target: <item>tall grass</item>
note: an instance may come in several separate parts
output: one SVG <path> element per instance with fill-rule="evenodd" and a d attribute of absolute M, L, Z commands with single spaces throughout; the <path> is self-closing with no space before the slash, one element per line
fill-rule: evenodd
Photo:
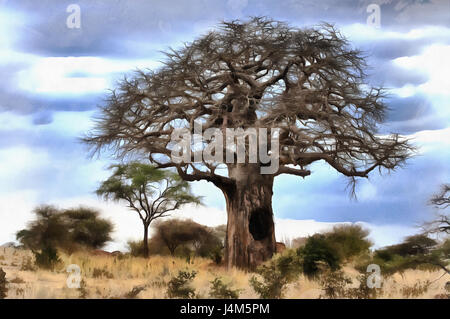
<path fill-rule="evenodd" d="M 167 256 L 152 256 L 147 259 L 136 257 L 95 256 L 82 252 L 69 255 L 61 254 L 61 263 L 53 271 L 37 269 L 33 270 L 23 270 L 22 266 L 33 256 L 30 251 L 8 248 L 0 248 L 0 262 L 9 282 L 8 298 L 80 298 L 82 292 L 78 289 L 68 288 L 66 282 L 69 274 L 66 270 L 68 265 L 75 264 L 81 268 L 81 278 L 84 282 L 86 298 L 126 298 L 132 296 L 138 298 L 167 298 L 167 286 L 170 280 L 181 271 L 196 271 L 197 275 L 191 284 L 199 298 L 209 298 L 211 291 L 211 281 L 219 277 L 236 289 L 240 290 L 239 298 L 259 298 L 249 284 L 249 280 L 253 274 L 236 269 L 228 270 L 224 267 L 215 265 L 210 259 L 194 258 L 188 263 L 185 259 Z M 407 270 L 402 275 L 398 274 L 385 278 L 382 298 L 405 298 L 405 292 L 412 292 L 417 282 L 430 282 L 428 289 L 419 291 L 419 295 L 412 293 L 407 294 L 409 298 L 433 298 L 437 295 L 445 293 L 445 283 L 450 279 L 438 271 Z M 322 293 L 319 281 L 300 276 L 297 280 L 287 285 L 284 298 L 318 298 Z M 357 283 L 356 279 L 359 274 L 353 267 L 347 266 L 342 270 Z M 10 283 L 15 278 L 22 278 L 20 282 Z"/>

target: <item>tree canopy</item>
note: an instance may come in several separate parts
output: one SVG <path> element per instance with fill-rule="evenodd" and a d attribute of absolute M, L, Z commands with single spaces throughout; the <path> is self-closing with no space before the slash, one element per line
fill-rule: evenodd
<path fill-rule="evenodd" d="M 280 168 L 276 174 L 287 173 L 306 177 L 311 172 L 304 168 L 315 161 L 323 160 L 348 177 L 364 177 L 375 168 L 394 169 L 408 158 L 412 149 L 406 140 L 396 135 L 376 136 L 377 124 L 384 119 L 386 110 L 383 89 L 367 85 L 365 70 L 367 66 L 361 51 L 351 48 L 348 41 L 331 25 L 325 24 L 317 28 L 298 29 L 285 23 L 266 18 L 256 17 L 246 22 L 236 21 L 222 23 L 219 27 L 180 49 L 167 52 L 163 67 L 153 71 L 137 71 L 133 77 L 124 79 L 111 94 L 103 107 L 95 129 L 84 140 L 98 150 L 109 147 L 119 155 L 126 155 L 134 151 L 144 151 L 153 164 L 163 167 L 175 167 L 185 180 L 210 180 L 220 187 L 233 181 L 215 171 L 221 163 L 202 163 L 201 167 L 195 165 L 193 157 L 190 163 L 174 163 L 170 156 L 174 146 L 171 140 L 175 128 L 187 128 L 191 133 L 195 122 L 201 123 L 203 131 L 209 128 L 240 128 L 257 127 L 280 128 Z"/>
<path fill-rule="evenodd" d="M 93 208 L 81 207 L 62 210 L 50 205 L 44 205 L 38 207 L 33 211 L 37 218 L 30 222 L 26 228 L 17 232 L 16 237 L 24 246 L 34 251 L 51 248 L 60 248 L 65 250 L 72 251 L 82 247 L 93 249 L 101 248 L 106 243 L 111 240 L 111 234 L 113 230 L 113 224 L 109 221 L 99 216 L 99 212 Z"/>

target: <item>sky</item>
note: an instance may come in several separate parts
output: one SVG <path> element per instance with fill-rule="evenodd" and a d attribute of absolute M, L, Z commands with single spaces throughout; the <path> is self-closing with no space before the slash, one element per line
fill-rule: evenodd
<path fill-rule="evenodd" d="M 311 165 L 312 175 L 304 179 L 293 176 L 280 176 L 275 180 L 273 204 L 277 239 L 309 235 L 317 231 L 328 229 L 337 223 L 359 223 L 371 230 L 371 237 L 377 247 L 400 242 L 405 236 L 418 232 L 417 225 L 433 217 L 437 210 L 427 204 L 429 197 L 438 191 L 441 184 L 450 180 L 450 0 L 343 0 L 339 1 L 287 0 L 274 1 L 234 0 L 222 1 L 200 0 L 186 1 L 176 0 L 87 0 L 83 1 L 45 0 L 0 0 L 0 243 L 14 241 L 17 230 L 22 229 L 32 217 L 33 208 L 41 204 L 53 204 L 62 208 L 85 205 L 97 208 L 115 224 L 114 242 L 109 244 L 109 249 L 124 249 L 126 240 L 140 238 L 141 226 L 138 217 L 119 203 L 108 203 L 96 197 L 94 192 L 99 183 L 109 175 L 107 168 L 114 161 L 108 157 L 90 158 L 86 148 L 78 139 L 93 126 L 92 119 L 108 93 L 122 77 L 137 69 L 156 69 L 164 58 L 161 51 L 179 47 L 212 29 L 222 20 L 245 19 L 251 16 L 266 16 L 287 22 L 296 27 L 306 27 L 326 22 L 333 23 L 354 46 L 365 52 L 369 66 L 369 84 L 386 86 L 389 94 L 387 119 L 380 127 L 380 134 L 395 132 L 411 138 L 418 151 L 406 166 L 388 174 L 371 173 L 370 178 L 359 181 L 357 188 L 357 199 L 352 199 L 346 189 L 347 180 L 322 162 Z M 226 223 L 225 202 L 219 190 L 205 182 L 196 182 L 191 184 L 195 193 L 204 196 L 204 206 L 198 207 L 188 206 L 174 213 L 174 217 L 190 218 L 211 226 Z M 79 29 L 73 23 L 73 5 L 80 9 Z"/>

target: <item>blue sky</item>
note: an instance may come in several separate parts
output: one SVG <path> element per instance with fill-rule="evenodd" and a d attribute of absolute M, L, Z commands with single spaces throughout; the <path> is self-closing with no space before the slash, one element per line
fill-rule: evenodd
<path fill-rule="evenodd" d="M 305 179 L 291 176 L 279 176 L 275 183 L 273 203 L 279 237 L 308 233 L 325 223 L 348 222 L 362 222 L 373 230 L 373 238 L 378 245 L 392 243 L 415 231 L 414 226 L 433 215 L 434 209 L 427 205 L 428 198 L 439 189 L 439 184 L 450 181 L 450 79 L 450 1 L 410 0 L 276 1 L 230 0 L 226 1 L 196 0 L 192 1 L 92 0 L 81 1 L 41 0 L 2 0 L 0 4 L 0 173 L 0 243 L 14 239 L 14 233 L 31 218 L 30 212 L 36 204 L 53 203 L 62 206 L 85 204 L 99 208 L 116 223 L 117 241 L 136 236 L 140 231 L 138 219 L 119 205 L 105 203 L 95 197 L 93 192 L 100 181 L 109 175 L 106 168 L 111 162 L 109 158 L 90 159 L 84 146 L 77 142 L 77 138 L 92 127 L 92 117 L 108 91 L 125 74 L 137 68 L 156 68 L 163 57 L 160 51 L 191 41 L 221 21 L 262 15 L 285 21 L 299 27 L 314 25 L 324 21 L 334 23 L 350 41 L 368 55 L 370 84 L 387 86 L 390 94 L 387 104 L 390 108 L 386 121 L 380 128 L 380 133 L 395 132 L 410 136 L 419 148 L 418 155 L 409 161 L 407 166 L 387 175 L 373 172 L 369 180 L 361 180 L 357 189 L 358 200 L 351 200 L 345 188 L 346 180 L 326 165 L 318 163 L 311 167 L 313 174 Z M 223 223 L 225 203 L 220 192 L 206 183 L 193 183 L 195 192 L 205 197 L 205 206 L 200 210 L 188 208 L 176 214 L 212 224 Z M 65 23 L 70 14 L 66 10 L 71 3 L 81 7 L 81 28 L 69 29 Z M 379 29 L 367 24 L 367 6 L 372 3 L 379 4 L 381 21 Z"/>

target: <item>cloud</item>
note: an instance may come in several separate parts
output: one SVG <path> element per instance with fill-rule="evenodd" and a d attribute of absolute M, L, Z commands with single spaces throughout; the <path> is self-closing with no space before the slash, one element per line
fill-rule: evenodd
<path fill-rule="evenodd" d="M 101 93 L 106 94 L 106 90 L 113 87 L 114 82 L 120 74 L 121 79 L 127 72 L 129 73 L 138 68 L 155 68 L 161 64 L 152 60 L 114 60 L 97 57 L 70 57 L 50 57 L 38 58 L 31 68 L 21 71 L 18 75 L 18 80 L 19 88 L 34 93 L 42 93 L 58 95 L 75 95 L 95 93 Z"/>
<path fill-rule="evenodd" d="M 326 21 L 343 25 L 353 23 L 365 24 L 368 16 L 367 5 L 378 2 L 381 9 L 381 28 L 395 28 L 401 30 L 409 30 L 412 26 L 433 25 L 448 25 L 448 1 L 423 1 L 419 0 L 387 1 L 366 0 L 336 1 L 291 0 L 282 2 L 237 0 L 229 1 L 217 1 L 196 0 L 187 2 L 182 0 L 170 1 L 156 0 L 152 1 L 136 0 L 130 6 L 127 0 L 98 1 L 80 0 L 76 2 L 81 7 L 81 29 L 69 29 L 65 23 L 69 14 L 66 10 L 71 1 L 46 0 L 38 2 L 30 0 L 21 1 L 7 1 L 5 5 L 8 11 L 20 16 L 19 23 L 8 23 L 15 27 L 15 46 L 21 50 L 30 51 L 47 56 L 65 56 L 69 55 L 86 56 L 96 55 L 105 56 L 121 56 L 146 57 L 156 54 L 157 50 L 175 43 L 180 43 L 195 36 L 199 26 L 210 20 L 214 24 L 223 19 L 233 19 L 260 15 L 289 20 L 296 24 L 307 25 L 316 24 L 322 21 Z M 206 19 L 204 12 L 209 12 Z"/>
<path fill-rule="evenodd" d="M 15 240 L 15 233 L 25 227 L 28 221 L 30 221 L 33 217 L 31 212 L 34 207 L 34 204 L 37 200 L 37 195 L 34 191 L 24 190 L 11 193 L 0 193 L 0 220 L 2 221 L 0 224 L 0 245 L 6 242 L 10 242 Z"/>
<path fill-rule="evenodd" d="M 418 70 L 428 75 L 429 80 L 417 87 L 417 90 L 424 93 L 431 94 L 450 96 L 449 88 L 450 86 L 450 80 L 447 73 L 442 70 L 450 70 L 450 45 L 433 44 L 433 45 L 427 47 L 421 54 L 413 56 L 407 56 L 398 58 L 393 61 L 396 64 L 408 70 Z"/>
<path fill-rule="evenodd" d="M 20 2 L 7 2 L 9 9 L 26 14 L 26 19 L 22 21 L 24 25 L 19 31 L 19 39 L 16 43 L 19 49 L 29 51 L 48 56 L 65 56 L 69 55 L 86 56 L 94 55 L 109 56 L 122 56 L 147 57 L 157 52 L 161 48 L 151 45 L 157 43 L 168 46 L 175 39 L 183 41 L 182 34 L 193 30 L 196 21 L 204 19 L 204 12 L 208 12 L 208 16 L 217 21 L 221 19 L 226 8 L 225 3 L 200 0 L 195 0 L 188 3 L 180 1 L 170 2 L 159 0 L 151 1 L 135 0 L 131 6 L 127 0 L 115 0 L 111 1 L 101 0 L 94 1 L 84 0 L 76 1 L 81 9 L 81 29 L 71 29 L 67 27 L 66 20 L 69 15 L 66 11 L 69 1 L 42 1 L 38 3 L 34 1 L 25 0 Z M 146 50 L 140 50 L 132 46 L 125 45 L 128 40 L 147 43 Z"/>

